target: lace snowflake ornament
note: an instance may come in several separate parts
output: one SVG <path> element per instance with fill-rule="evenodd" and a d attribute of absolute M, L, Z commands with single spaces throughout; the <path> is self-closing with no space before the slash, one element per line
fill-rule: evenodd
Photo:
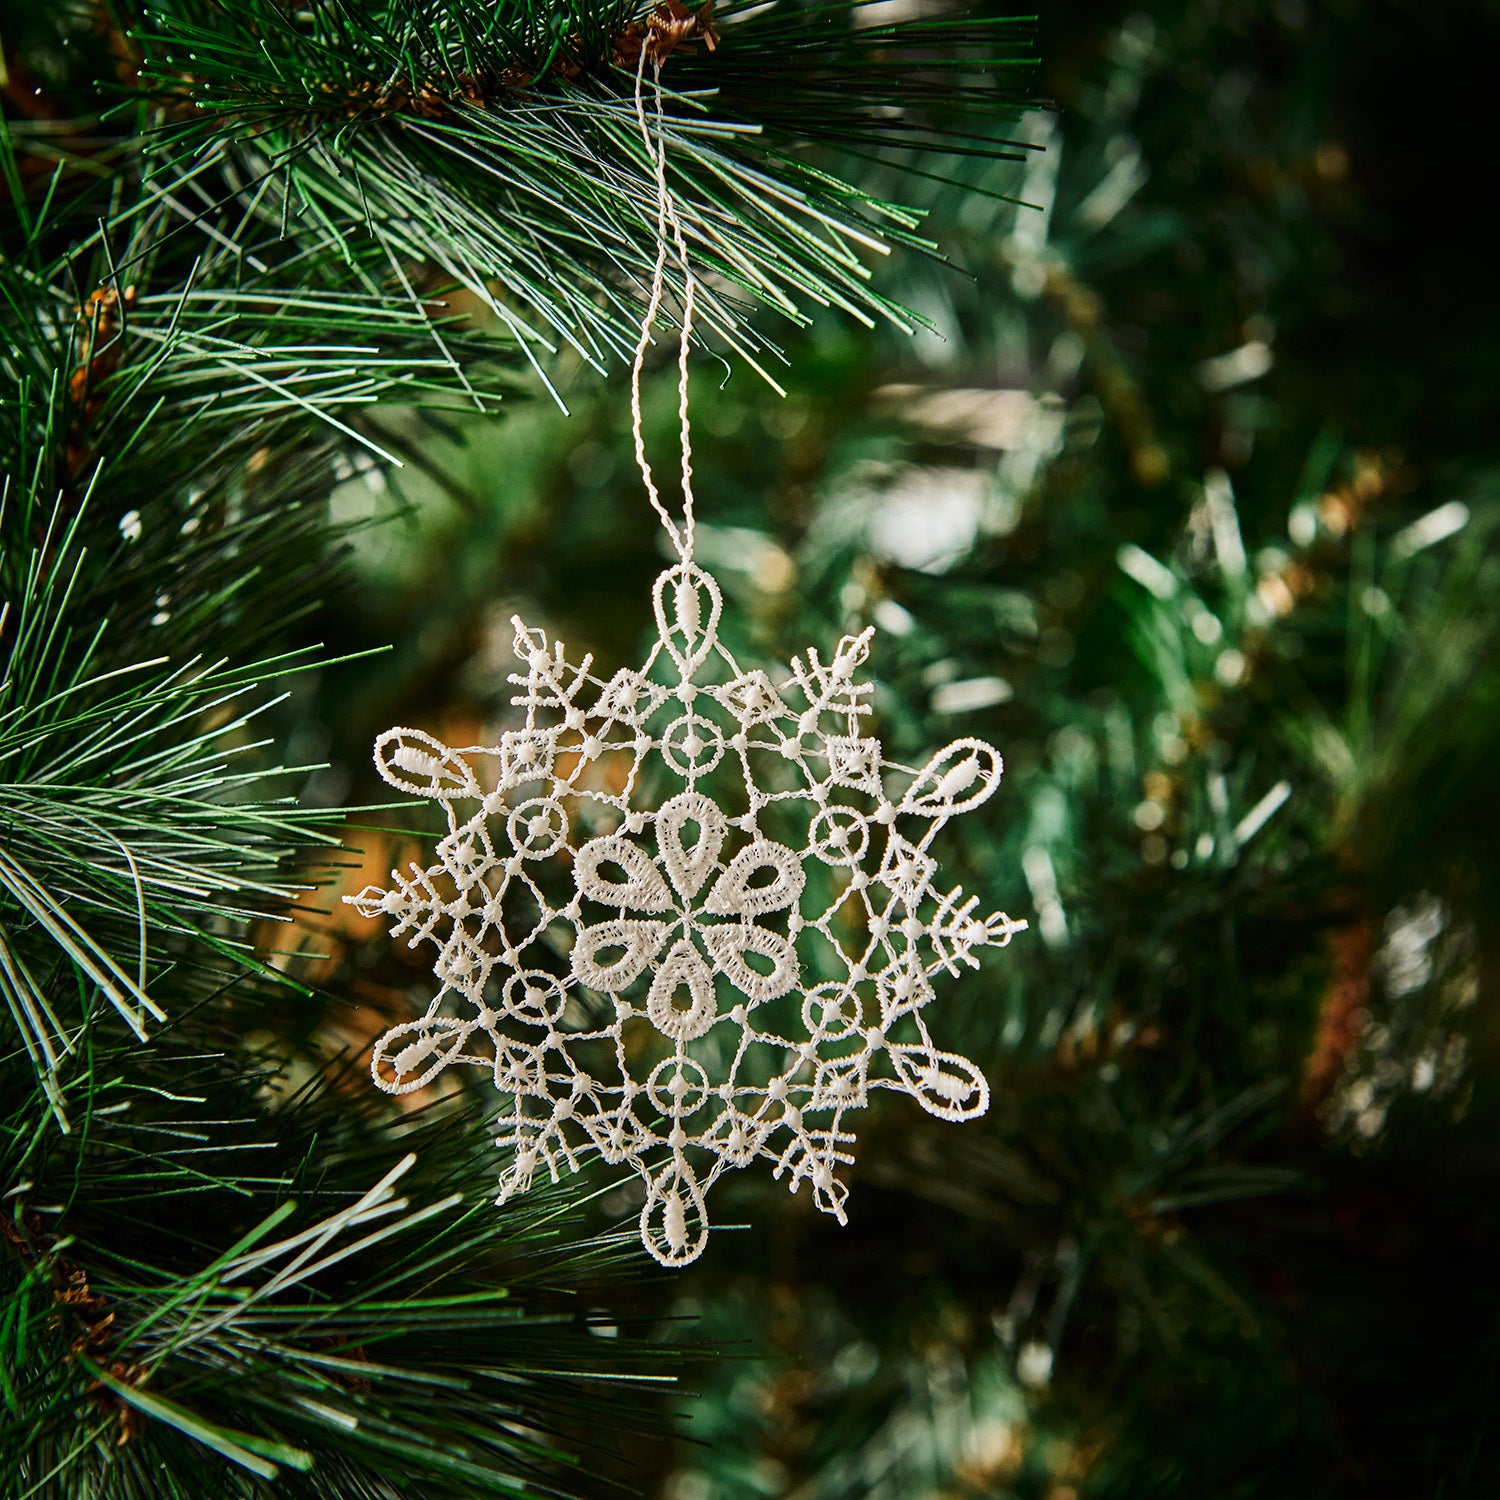
<path fill-rule="evenodd" d="M 654 588 L 658 636 L 643 666 L 602 680 L 516 619 L 513 703 L 525 720 L 490 747 L 450 748 L 415 729 L 391 729 L 376 741 L 376 766 L 393 787 L 440 803 L 449 825 L 433 866 L 392 873 L 393 886 L 346 898 L 365 915 L 394 917 L 393 934 L 434 943 L 441 989 L 424 1017 L 386 1032 L 373 1052 L 375 1081 L 394 1094 L 421 1088 L 454 1063 L 484 1068 L 509 1101 L 498 1143 L 514 1152 L 499 1200 L 526 1189 L 539 1165 L 556 1178 L 590 1151 L 636 1170 L 647 1182 L 641 1240 L 662 1264 L 681 1266 L 702 1253 L 709 1226 L 704 1195 L 722 1173 L 764 1157 L 843 1223 L 845 1188 L 836 1175 L 854 1141 L 845 1119 L 876 1087 L 904 1091 L 941 1119 L 968 1120 L 987 1108 L 988 1084 L 973 1063 L 935 1046 L 923 1015 L 940 972 L 957 973 L 983 945 L 1004 945 L 1025 923 L 976 914 L 977 898 L 939 887 L 931 843 L 946 822 L 986 801 L 1000 781 L 1001 757 L 980 739 L 957 739 L 918 769 L 893 763 L 865 729 L 872 687 L 858 678 L 872 632 L 844 639 L 826 665 L 810 650 L 782 682 L 739 666 L 717 637 L 722 598 L 712 578 L 686 559 L 663 572 Z"/>

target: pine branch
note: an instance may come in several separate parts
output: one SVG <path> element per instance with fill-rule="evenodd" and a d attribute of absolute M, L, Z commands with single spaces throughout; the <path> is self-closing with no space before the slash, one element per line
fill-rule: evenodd
<path fill-rule="evenodd" d="M 271 271 L 251 243 L 236 243 L 239 215 L 197 216 L 193 241 L 184 240 L 178 202 L 149 187 L 133 193 L 127 181 L 104 228 L 89 225 L 90 193 L 54 197 L 24 218 L 22 242 L 0 261 L 0 295 L 15 337 L 0 355 L 0 369 L 15 394 L 5 404 L 0 438 L 15 473 L 44 498 L 57 488 L 75 498 L 107 460 L 112 494 L 164 493 L 198 484 L 224 468 L 225 447 L 268 457 L 291 438 L 305 448 L 309 438 L 370 444 L 340 415 L 381 401 L 491 409 L 508 385 L 495 369 L 496 342 L 451 328 L 440 305 L 321 280 L 315 267 L 292 260 Z M 36 144 L 7 130 L 0 140 L 0 157 L 15 163 L 18 149 Z M 174 440 L 186 428 L 196 435 L 192 445 Z"/>
<path fill-rule="evenodd" d="M 275 993 L 241 987 L 160 1032 L 149 1057 L 97 1027 L 88 1042 L 96 1089 L 75 1137 L 47 1136 L 19 1156 L 21 1112 L 6 1121 L 8 1206 L 0 1279 L 8 1288 L 7 1414 L 0 1415 L 0 1479 L 7 1495 L 188 1496 L 288 1493 L 313 1497 L 384 1494 L 392 1471 L 434 1496 L 577 1493 L 568 1453 L 591 1424 L 595 1443 L 665 1371 L 637 1344 L 613 1336 L 592 1285 L 624 1253 L 625 1237 L 581 1234 L 571 1194 L 543 1191 L 501 1214 L 471 1187 L 489 1165 L 488 1131 L 463 1125 L 449 1109 L 393 1119 L 336 1066 L 293 1088 L 274 1056 L 247 1049 L 233 1037 Z"/>
<path fill-rule="evenodd" d="M 151 194 L 114 193 L 109 224 L 86 230 L 91 188 L 59 194 L 60 171 L 39 204 L 20 195 L 19 238 L 0 262 L 0 282 L 12 335 L 0 357 L 9 392 L 0 416 L 6 483 L 0 502 L 0 776 L 6 851 L 0 866 L 0 988 L 53 1116 L 66 1129 L 69 1058 L 96 1001 L 109 1004 L 139 1032 L 164 1009 L 153 993 L 162 975 L 187 962 L 256 968 L 245 926 L 292 898 L 285 864 L 299 847 L 319 840 L 318 818 L 291 805 L 304 769 L 268 767 L 249 727 L 275 700 L 267 684 L 316 665 L 309 653 L 254 658 L 312 606 L 330 571 L 324 499 L 345 446 L 371 443 L 339 415 L 378 400 L 462 399 L 486 407 L 499 395 L 471 335 L 446 336 L 429 306 L 320 286 L 312 276 L 282 284 L 224 234 L 188 263 L 172 234 L 178 219 Z M 22 178 L 9 128 L 0 143 L 13 183 Z M 475 379 L 457 368 L 453 347 L 465 351 Z M 235 657 L 204 658 L 204 644 Z"/>
<path fill-rule="evenodd" d="M 67 1128 L 65 1056 L 75 1051 L 94 988 L 142 1038 L 148 1018 L 164 1019 L 150 980 L 167 966 L 204 959 L 259 967 L 239 929 L 253 916 L 276 910 L 292 897 L 284 865 L 297 848 L 320 839 L 319 819 L 276 792 L 278 769 L 256 765 L 258 746 L 244 733 L 264 706 L 265 684 L 311 666 L 304 653 L 238 667 L 162 656 L 110 665 L 110 631 L 93 611 L 80 539 L 87 503 L 66 520 L 59 503 L 36 543 L 7 551 L 19 574 L 15 596 L 0 604 L 0 636 L 7 648 L 0 686 L 0 987 L 59 1124 Z"/>
<path fill-rule="evenodd" d="M 918 217 L 797 154 L 803 142 L 1003 151 L 994 124 L 1014 115 L 1020 97 L 993 70 L 1027 63 L 1025 24 L 970 18 L 862 27 L 859 5 L 730 6 L 712 15 L 620 5 L 563 7 L 372 3 L 317 10 L 296 21 L 269 0 L 242 0 L 232 6 L 167 5 L 130 33 L 142 50 L 141 76 L 169 116 L 150 146 L 160 190 L 176 203 L 179 182 L 213 183 L 213 209 L 232 203 L 319 264 L 344 266 L 372 286 L 413 263 L 466 288 L 539 372 L 562 345 L 596 366 L 631 348 L 655 250 L 655 193 L 631 104 L 632 70 L 646 35 L 665 68 L 670 110 L 661 127 L 688 240 L 708 283 L 699 305 L 704 329 L 754 366 L 776 350 L 746 320 L 757 301 L 801 322 L 808 301 L 911 326 L 911 317 L 875 286 L 861 256 L 898 243 L 932 251 L 915 233 Z"/>

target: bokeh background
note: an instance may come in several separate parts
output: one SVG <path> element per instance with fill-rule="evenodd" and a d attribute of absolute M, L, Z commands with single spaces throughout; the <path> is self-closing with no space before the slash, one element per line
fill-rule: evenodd
<path fill-rule="evenodd" d="M 1500 1484 L 1497 1149 L 1500 672 L 1495 249 L 1485 228 L 1500 8 L 1398 0 L 1055 0 L 1041 16 L 1041 108 L 1021 123 L 1026 159 L 954 158 L 927 187 L 928 229 L 948 263 L 907 255 L 876 274 L 934 327 L 914 338 L 829 319 L 781 331 L 788 395 L 698 360 L 696 421 L 703 560 L 723 582 L 735 653 L 765 663 L 873 622 L 880 731 L 905 752 L 979 733 L 1006 755 L 1003 789 L 949 846 L 955 876 L 1032 926 L 930 1012 L 943 1044 L 983 1062 L 995 1096 L 984 1122 L 949 1126 L 888 1095 L 864 1116 L 845 1230 L 755 1170 L 718 1189 L 722 1232 L 691 1270 L 608 1287 L 623 1329 L 680 1343 L 682 1377 L 656 1428 L 593 1461 L 620 1485 L 670 1500 L 1493 1495 Z M 392 648 L 306 680 L 290 708 L 292 762 L 327 761 L 304 795 L 324 807 L 381 803 L 368 746 L 392 722 L 468 744 L 506 725 L 512 612 L 614 667 L 637 659 L 662 550 L 630 461 L 623 383 L 563 368 L 567 416 L 542 396 L 436 430 L 386 410 L 374 418 L 407 466 L 347 473 L 331 503 L 349 532 L 349 573 L 305 632 L 344 653 Z M 333 998 L 333 1027 L 351 1050 L 427 1003 L 430 953 L 392 946 L 333 898 L 384 876 L 431 829 L 395 810 L 350 815 L 351 866 L 301 919 L 302 969 Z M 633 1190 L 593 1173 L 601 1225 L 634 1217 Z M 674 394 L 659 374 L 646 406 L 658 452 L 670 446 Z"/>

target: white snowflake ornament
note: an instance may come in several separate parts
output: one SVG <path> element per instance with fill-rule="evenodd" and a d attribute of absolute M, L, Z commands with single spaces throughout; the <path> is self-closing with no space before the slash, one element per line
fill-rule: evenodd
<path fill-rule="evenodd" d="M 844 639 L 826 664 L 810 649 L 781 680 L 741 667 L 720 642 L 721 591 L 695 561 L 686 367 L 694 285 L 658 151 L 644 116 L 637 72 L 636 111 L 657 180 L 660 254 L 632 382 L 636 453 L 647 491 L 678 558 L 654 584 L 656 638 L 642 666 L 603 679 L 517 618 L 512 703 L 523 720 L 491 746 L 451 748 L 413 728 L 390 729 L 375 742 L 379 774 L 403 792 L 438 802 L 448 823 L 433 862 L 347 899 L 364 915 L 393 918 L 392 934 L 434 944 L 440 988 L 423 1018 L 390 1029 L 373 1049 L 374 1080 L 393 1094 L 422 1088 L 455 1063 L 487 1070 L 504 1096 L 498 1144 L 512 1152 L 498 1201 L 527 1189 L 539 1165 L 555 1180 L 591 1152 L 637 1171 L 646 1183 L 641 1240 L 658 1262 L 680 1267 L 702 1254 L 709 1227 L 705 1196 L 722 1173 L 767 1157 L 794 1192 L 806 1180 L 818 1206 L 845 1221 L 839 1168 L 852 1160 L 848 1118 L 878 1087 L 903 1091 L 944 1120 L 972 1119 L 988 1107 L 988 1084 L 974 1064 L 935 1045 L 924 1017 L 937 975 L 977 964 L 976 949 L 1005 944 L 1025 923 L 976 915 L 977 898 L 939 886 L 932 842 L 948 821 L 987 800 L 1001 779 L 1001 757 L 980 739 L 957 739 L 918 769 L 892 762 L 869 730 L 871 685 L 859 679 L 872 631 Z M 685 274 L 679 362 L 684 520 L 674 523 L 662 505 L 641 445 L 639 373 L 661 298 L 669 222 Z"/>
<path fill-rule="evenodd" d="M 511 1101 L 500 1143 L 514 1150 L 500 1200 L 525 1189 L 540 1164 L 555 1178 L 590 1151 L 640 1172 L 648 1187 L 640 1226 L 645 1247 L 664 1264 L 681 1265 L 701 1254 L 709 1225 L 704 1196 L 722 1172 L 763 1156 L 843 1222 L 844 1188 L 835 1175 L 854 1141 L 845 1119 L 875 1087 L 903 1090 L 940 1118 L 963 1121 L 985 1111 L 988 1085 L 973 1063 L 935 1046 L 924 1018 L 935 976 L 974 962 L 977 947 L 1005 944 L 1024 923 L 975 915 L 976 898 L 939 887 L 931 844 L 946 822 L 989 798 L 1001 777 L 1001 757 L 980 739 L 957 739 L 919 769 L 892 763 L 865 729 L 871 686 L 858 678 L 872 632 L 843 640 L 828 664 L 810 650 L 777 685 L 762 670 L 743 671 L 716 636 L 722 597 L 709 575 L 686 560 L 663 572 L 655 589 L 658 636 L 642 668 L 602 680 L 517 619 L 513 703 L 525 720 L 491 747 L 450 748 L 414 729 L 391 729 L 377 740 L 376 766 L 394 787 L 439 802 L 449 825 L 433 863 L 348 899 L 365 915 L 394 917 L 394 934 L 435 944 L 441 988 L 426 1016 L 386 1032 L 373 1053 L 375 1081 L 395 1094 L 421 1088 L 455 1062 L 486 1068 Z"/>

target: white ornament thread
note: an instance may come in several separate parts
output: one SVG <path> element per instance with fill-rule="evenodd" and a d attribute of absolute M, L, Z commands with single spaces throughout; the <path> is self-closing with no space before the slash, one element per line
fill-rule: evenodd
<path fill-rule="evenodd" d="M 394 1094 L 421 1088 L 454 1063 L 484 1068 L 508 1099 L 498 1143 L 514 1152 L 498 1201 L 525 1190 L 539 1166 L 556 1179 L 590 1152 L 639 1172 L 646 1184 L 641 1241 L 661 1264 L 680 1267 L 703 1252 L 709 1225 L 704 1195 L 723 1172 L 764 1157 L 843 1223 L 846 1190 L 836 1172 L 852 1160 L 846 1117 L 877 1087 L 904 1091 L 942 1119 L 969 1120 L 988 1107 L 988 1083 L 973 1063 L 935 1047 L 923 1016 L 937 974 L 976 964 L 975 948 L 1005 944 L 1026 923 L 975 914 L 978 898 L 937 888 L 932 841 L 948 821 L 988 799 L 1002 774 L 999 754 L 978 739 L 957 739 L 919 768 L 893 763 L 866 729 L 872 687 L 859 679 L 872 631 L 844 639 L 828 663 L 809 649 L 780 681 L 739 665 L 718 639 L 722 594 L 694 560 L 686 395 L 692 280 L 667 181 L 642 105 L 643 51 L 635 104 L 658 186 L 660 256 L 631 386 L 636 448 L 648 494 L 679 557 L 654 584 L 657 636 L 643 664 L 604 680 L 516 618 L 513 704 L 525 717 L 493 746 L 450 748 L 414 728 L 393 728 L 376 739 L 375 764 L 389 784 L 442 806 L 448 827 L 434 862 L 346 899 L 365 915 L 394 918 L 393 935 L 434 943 L 440 990 L 425 1015 L 381 1036 L 371 1063 L 376 1083 Z M 659 301 L 670 225 L 686 279 L 679 362 L 685 513 L 681 526 L 668 517 L 653 485 L 640 433 L 639 376 Z"/>

